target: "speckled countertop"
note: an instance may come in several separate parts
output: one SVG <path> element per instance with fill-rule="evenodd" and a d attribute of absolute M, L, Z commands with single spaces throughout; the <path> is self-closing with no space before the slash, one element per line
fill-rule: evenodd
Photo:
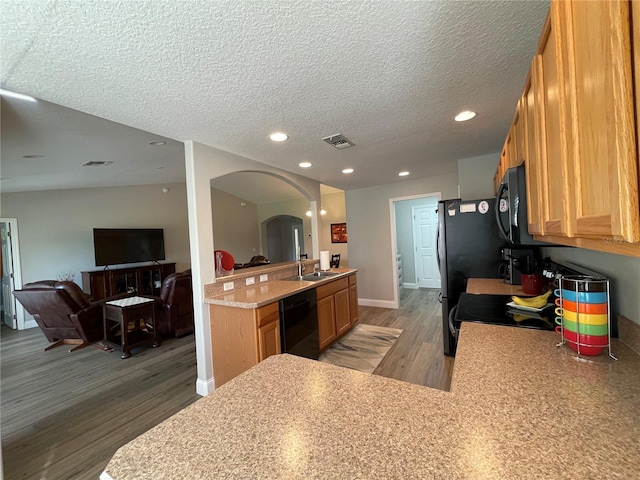
<path fill-rule="evenodd" d="M 288 355 L 272 356 L 118 450 L 101 478 L 121 480 L 167 479 L 282 478 L 317 479 L 337 478 L 532 479 L 636 478 L 640 457 L 640 357 L 617 341 L 613 348 L 620 361 L 609 361 L 603 354 L 592 361 L 579 360 L 565 347 L 556 348 L 559 336 L 551 332 L 467 323 L 463 324 L 451 392 L 444 392 Z"/>
<path fill-rule="evenodd" d="M 466 289 L 466 293 L 479 294 L 510 295 L 529 296 L 529 294 L 525 294 L 522 289 L 522 285 L 517 285 L 505 284 L 502 279 L 488 278 L 469 278 Z"/>
<path fill-rule="evenodd" d="M 250 287 L 234 290 L 224 294 L 213 296 L 205 296 L 205 303 L 241 308 L 257 308 L 310 288 L 315 288 L 320 285 L 330 282 L 351 274 L 357 272 L 357 269 L 349 268 L 334 268 L 329 271 L 337 275 L 330 276 L 317 281 L 281 280 L 273 280 Z"/>

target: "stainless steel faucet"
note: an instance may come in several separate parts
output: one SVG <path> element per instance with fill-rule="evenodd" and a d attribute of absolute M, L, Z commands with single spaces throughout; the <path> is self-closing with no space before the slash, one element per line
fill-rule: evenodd
<path fill-rule="evenodd" d="M 298 276 L 302 276 L 302 274 L 305 270 L 305 268 L 301 261 L 300 254 L 298 254 L 297 258 Z"/>

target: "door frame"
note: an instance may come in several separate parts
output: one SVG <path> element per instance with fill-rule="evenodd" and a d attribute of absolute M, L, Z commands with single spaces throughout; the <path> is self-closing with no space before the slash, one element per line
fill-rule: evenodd
<path fill-rule="evenodd" d="M 431 193 L 427 193 L 401 197 L 389 198 L 390 218 L 391 246 L 390 259 L 392 267 L 393 277 L 393 308 L 399 308 L 399 296 L 398 273 L 396 257 L 397 243 L 395 204 L 398 202 L 430 197 L 436 197 L 438 201 L 442 200 L 442 192 L 433 192 Z"/>
<path fill-rule="evenodd" d="M 18 227 L 17 218 L 9 218 L 1 217 L 0 222 L 8 224 L 11 235 L 13 274 L 13 290 L 20 289 L 23 287 L 22 280 L 20 256 Z M 14 310 L 16 317 L 16 322 L 17 330 L 22 330 L 26 329 L 25 322 L 24 308 L 16 301 L 14 296 Z M 34 320 L 33 325 L 29 325 L 28 328 L 37 326 Z"/>

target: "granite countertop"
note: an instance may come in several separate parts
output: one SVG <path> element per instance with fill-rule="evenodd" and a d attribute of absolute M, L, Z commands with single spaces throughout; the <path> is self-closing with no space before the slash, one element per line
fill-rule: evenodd
<path fill-rule="evenodd" d="M 556 347 L 559 336 L 553 332 L 469 323 L 462 326 L 451 392 L 445 392 L 284 354 L 269 358 L 116 451 L 102 478 L 119 480 L 225 478 L 413 478 L 450 479 L 579 478 L 635 478 L 640 457 L 640 356 L 614 339 L 613 350 L 619 360 L 614 362 L 605 355 L 580 360 L 566 346 Z"/>
<path fill-rule="evenodd" d="M 338 279 L 351 274 L 357 272 L 356 268 L 332 268 L 329 271 L 337 274 L 315 281 L 293 280 L 272 280 L 265 283 L 257 284 L 253 287 L 237 289 L 220 295 L 205 297 L 204 302 L 211 304 L 241 308 L 258 308 L 291 295 Z"/>

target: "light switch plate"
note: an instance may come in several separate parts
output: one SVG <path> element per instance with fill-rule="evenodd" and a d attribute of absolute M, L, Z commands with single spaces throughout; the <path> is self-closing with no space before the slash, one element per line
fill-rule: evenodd
<path fill-rule="evenodd" d="M 232 282 L 225 282 L 223 285 L 223 287 L 224 291 L 228 291 L 233 289 L 234 287 L 234 283 Z"/>
<path fill-rule="evenodd" d="M 260 282 L 264 282 L 268 281 L 268 274 L 261 274 L 260 277 Z"/>
<path fill-rule="evenodd" d="M 255 283 L 255 277 L 250 277 L 246 278 L 246 286 L 254 285 Z"/>

